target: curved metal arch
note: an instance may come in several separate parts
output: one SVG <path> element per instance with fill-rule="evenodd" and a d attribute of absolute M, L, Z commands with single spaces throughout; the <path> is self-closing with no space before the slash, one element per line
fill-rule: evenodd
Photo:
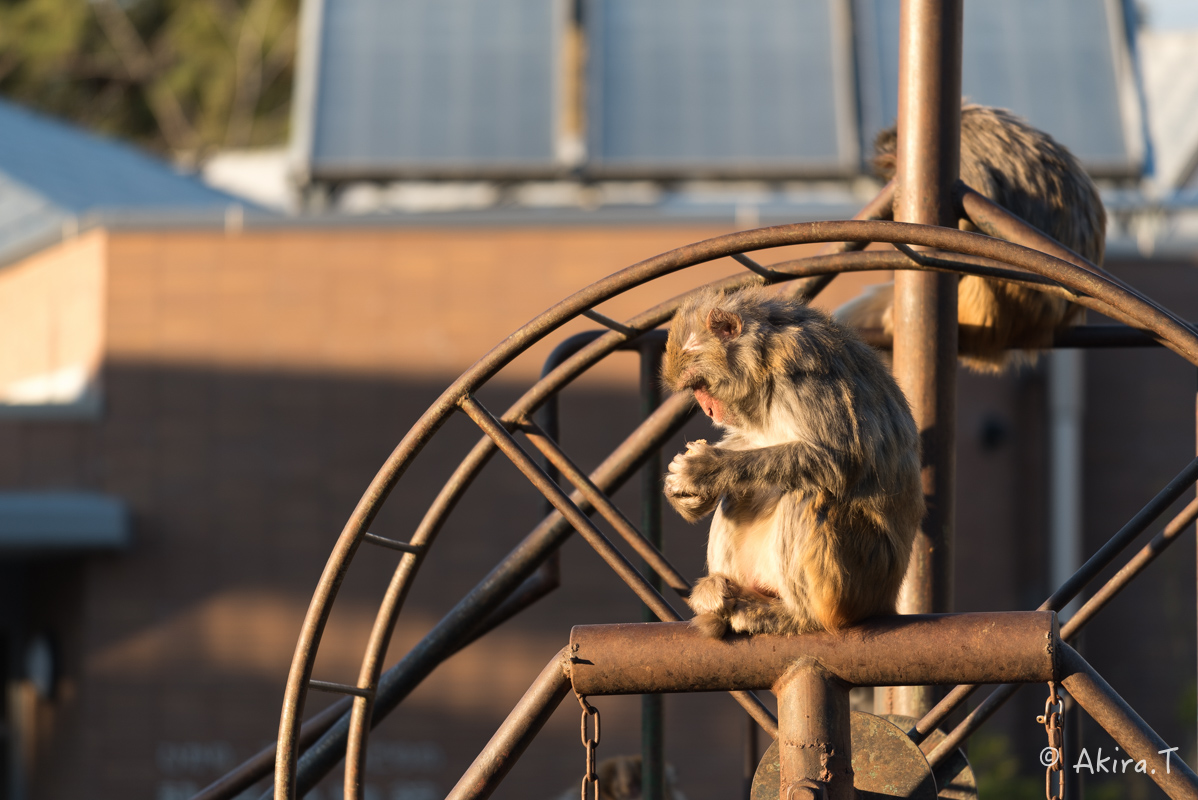
<path fill-rule="evenodd" d="M 1104 276 L 1047 255 L 986 236 L 948 229 L 889 222 L 850 221 L 796 224 L 726 235 L 677 249 L 624 269 L 562 301 L 508 337 L 449 387 L 402 440 L 372 482 L 339 537 L 309 607 L 289 675 L 280 729 L 275 796 L 294 797 L 295 745 L 315 651 L 341 580 L 366 528 L 410 462 L 463 399 L 531 345 L 591 307 L 660 276 L 724 256 L 784 245 L 825 241 L 882 242 L 928 246 L 1013 265 L 1072 290 L 1083 304 L 1091 301 L 1105 313 L 1149 329 L 1169 346 L 1192 363 L 1198 363 L 1198 339 L 1187 325 L 1162 308 Z M 626 326 L 633 331 L 608 333 L 538 384 L 540 399 L 521 400 L 530 410 L 632 335 L 664 322 L 677 306 L 678 297 L 641 315 Z M 381 609 L 369 649 L 384 652 L 389 630 L 422 558 L 422 552 L 405 554 L 391 584 L 396 589 L 389 609 Z M 770 267 L 781 279 L 836 272 L 860 266 L 877 254 L 851 253 L 824 257 L 825 264 L 797 266 L 807 259 Z M 427 516 L 410 543 L 422 549 L 431 543 L 452 502 L 440 512 Z M 960 265 L 958 271 L 1001 276 L 986 264 Z M 897 264 L 887 268 L 936 269 L 945 265 Z M 475 450 L 466 460 L 477 459 L 479 467 L 491 453 Z M 377 680 L 378 656 L 371 656 L 373 677 Z M 468 478 L 450 493 L 459 495 L 468 485 Z M 761 280 L 741 277 L 730 284 Z"/>
<path fill-rule="evenodd" d="M 999 268 L 983 258 L 974 264 L 937 260 L 931 264 L 915 264 L 900 253 L 871 251 L 837 257 L 816 256 L 776 265 L 786 271 L 772 274 L 774 278 L 800 277 L 798 289 L 791 292 L 812 295 L 826 284 L 822 277 L 837 274 L 831 270 L 852 271 L 883 269 L 949 269 L 955 266 L 958 271 L 1033 283 L 1046 287 L 1052 284 L 1033 275 Z M 459 605 L 406 657 L 376 683 L 377 691 L 374 722 L 388 714 L 434 665 L 454 650 L 445 643 L 461 630 L 459 624 L 464 611 Z M 590 366 L 627 342 L 604 334 L 559 369 L 548 374 L 549 380 L 539 382 L 503 415 L 511 423 L 536 410 L 537 406 Z M 477 472 L 494 451 L 494 441 L 484 436 L 447 482 L 417 529 L 436 533 Z M 304 772 L 323 774 L 340 760 L 339 750 L 345 748 L 351 726 L 344 718 L 335 723 L 322 717 L 310 723 L 322 739 L 302 756 L 298 790 L 302 792 L 318 777 L 304 781 Z M 406 580 L 398 569 L 375 622 L 376 642 L 380 624 L 388 631 L 394 624 L 404 590 L 397 581 Z M 669 434 L 689 412 L 685 398 L 673 398 L 651 428 Z M 655 438 L 648 438 L 643 427 L 615 452 L 639 439 L 641 443 L 615 461 L 624 463 L 623 474 L 638 467 L 641 454 L 654 446 Z M 570 528 L 556 512 L 527 538 L 560 536 Z M 660 317 L 661 311 L 671 311 L 687 296 L 689 292 L 632 318 L 637 324 Z M 606 464 L 596 472 L 596 481 L 612 491 L 623 481 Z M 761 281 L 748 274 L 718 280 L 707 286 L 729 288 Z M 522 573 L 504 575 L 508 586 L 518 583 L 539 563 L 531 562 Z M 489 597 L 503 593 L 488 579 Z M 337 718 L 347 711 L 349 703 L 338 703 Z M 352 728 L 360 732 L 366 723 L 358 719 Z M 304 735 L 309 737 L 309 725 L 303 726 Z M 590 508 L 581 500 L 584 510 Z"/>

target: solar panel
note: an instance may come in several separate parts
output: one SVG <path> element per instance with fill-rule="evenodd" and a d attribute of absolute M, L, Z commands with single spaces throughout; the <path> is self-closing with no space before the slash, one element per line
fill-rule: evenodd
<path fill-rule="evenodd" d="M 1001 3 L 965 0 L 962 81 L 964 96 L 972 102 L 1009 108 L 1069 147 L 1093 174 L 1119 175 L 1138 174 L 1143 155 L 1138 110 L 1127 65 L 1120 4 L 1101 0 L 1005 0 Z M 896 120 L 897 106 L 899 3 L 889 0 L 853 0 L 864 152 L 871 153 L 873 136 Z"/>
<path fill-rule="evenodd" d="M 378 177 L 550 169 L 554 166 L 558 108 L 560 32 L 564 16 L 561 0 L 322 0 L 312 119 L 298 124 L 310 126 L 310 170 L 315 177 Z"/>
<path fill-rule="evenodd" d="M 794 176 L 842 175 L 855 171 L 859 164 L 851 68 L 850 31 L 847 3 L 840 0 L 801 3 L 788 0 L 590 0 L 584 5 L 588 47 L 588 160 L 592 171 L 606 174 L 653 175 L 688 174 Z"/>

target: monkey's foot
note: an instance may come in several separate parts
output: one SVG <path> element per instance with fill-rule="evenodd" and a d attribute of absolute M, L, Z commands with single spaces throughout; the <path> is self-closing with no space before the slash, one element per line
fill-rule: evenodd
<path fill-rule="evenodd" d="M 733 632 L 751 634 L 765 633 L 770 634 L 797 634 L 822 630 L 823 626 L 813 619 L 807 609 L 790 607 L 780 598 L 745 590 L 733 599 L 728 619 L 729 626 Z"/>
<path fill-rule="evenodd" d="M 735 598 L 739 593 L 737 585 L 724 575 L 714 574 L 700 579 L 693 588 L 687 601 L 695 615 L 690 624 L 706 635 L 716 638 L 722 637 L 727 630 L 729 619 L 735 604 Z"/>
<path fill-rule="evenodd" d="M 690 621 L 690 626 L 695 628 L 706 636 L 713 638 L 722 638 L 728 629 L 728 621 L 726 617 L 714 613 L 696 614 Z"/>

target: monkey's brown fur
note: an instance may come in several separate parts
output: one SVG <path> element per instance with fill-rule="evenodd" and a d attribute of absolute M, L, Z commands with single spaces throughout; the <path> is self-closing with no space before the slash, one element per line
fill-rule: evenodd
<path fill-rule="evenodd" d="M 1099 266 L 1104 255 L 1106 215 L 1096 187 L 1073 155 L 1062 145 L 1007 110 L 976 105 L 962 107 L 960 177 L 968 186 Z M 1049 345 L 1053 331 L 1074 321 L 1079 310 L 1066 300 L 1002 281 L 965 275 L 958 283 L 961 362 L 978 372 L 999 373 L 1009 366 L 1034 361 L 1035 351 L 1007 351 L 1011 344 Z M 837 310 L 836 319 L 859 328 L 881 328 L 893 334 L 893 284 L 883 284 Z M 894 177 L 897 143 L 895 127 L 880 133 L 875 143 L 875 170 L 885 181 Z M 961 228 L 974 229 L 967 222 Z"/>
<path fill-rule="evenodd" d="M 711 636 L 721 636 L 729 626 L 736 632 L 796 633 L 821 629 L 834 630 L 873 615 L 893 613 L 916 529 L 923 515 L 918 436 L 907 401 L 877 354 L 851 331 L 804 304 L 755 288 L 732 293 L 706 291 L 684 304 L 672 322 L 663 363 L 663 382 L 674 392 L 690 391 L 725 435 L 714 447 L 700 440 L 672 460 L 665 483 L 665 496 L 684 518 L 693 522 L 714 511 L 708 543 L 708 576 L 697 582 L 688 601 L 696 615 L 692 623 Z"/>

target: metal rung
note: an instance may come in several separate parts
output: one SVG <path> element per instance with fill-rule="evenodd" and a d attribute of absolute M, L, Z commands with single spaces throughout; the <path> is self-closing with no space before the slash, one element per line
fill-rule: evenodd
<path fill-rule="evenodd" d="M 736 261 L 751 271 L 759 275 L 768 279 L 776 279 L 778 274 L 747 256 L 741 253 L 730 256 Z"/>
<path fill-rule="evenodd" d="M 619 322 L 593 309 L 588 309 L 582 312 L 582 316 L 592 320 L 614 331 L 625 334 L 626 336 L 633 337 L 640 335 L 641 331 Z"/>
<path fill-rule="evenodd" d="M 312 679 L 309 682 L 309 688 L 327 692 L 344 694 L 371 699 L 375 696 L 373 690 L 359 688 L 355 686 Z"/>
<path fill-rule="evenodd" d="M 420 545 L 415 545 L 390 539 L 367 532 L 364 535 L 364 540 L 382 547 L 406 553 L 419 553 L 423 551 L 424 547 Z"/>

